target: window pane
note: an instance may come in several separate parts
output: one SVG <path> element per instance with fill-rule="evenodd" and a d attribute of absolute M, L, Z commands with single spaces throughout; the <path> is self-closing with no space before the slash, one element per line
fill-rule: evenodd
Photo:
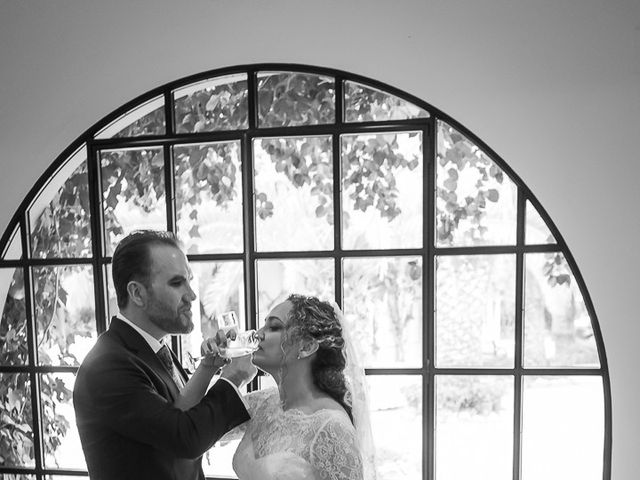
<path fill-rule="evenodd" d="M 231 130 L 248 128 L 247 78 L 246 74 L 224 76 L 206 80 L 174 90 L 174 103 L 177 133 L 194 133 L 221 130 Z"/>
<path fill-rule="evenodd" d="M 72 475 L 74 476 L 68 475 L 69 476 L 61 475 L 47 475 L 43 478 L 45 478 L 45 480 L 76 480 L 80 479 L 87 478 L 87 476 L 82 476 Z"/>
<path fill-rule="evenodd" d="M 242 175 L 240 159 L 240 141 L 178 146 L 174 147 L 177 229 L 177 235 L 189 253 L 227 253 L 243 251 Z"/>
<path fill-rule="evenodd" d="M 225 312 L 232 311 L 236 312 L 240 326 L 245 324 L 245 307 L 243 265 L 241 261 L 226 261 L 222 262 L 190 262 L 193 275 L 191 286 L 199 299 L 192 306 L 194 329 L 188 336 L 183 336 L 183 347 L 194 356 L 200 356 L 200 346 L 203 339 L 213 336 L 217 332 L 217 327 L 214 321 L 215 316 Z"/>
<path fill-rule="evenodd" d="M 465 256 L 437 256 L 436 277 L 436 360 L 438 367 L 512 367 L 514 358 L 515 328 L 515 255 L 469 255 Z"/>
<path fill-rule="evenodd" d="M 258 290 L 258 326 L 262 325 L 263 320 L 272 308 L 284 301 L 292 293 L 315 296 L 325 300 L 333 300 L 335 296 L 335 268 L 333 259 L 294 259 L 289 260 L 261 260 L 256 262 Z"/>
<path fill-rule="evenodd" d="M 36 326 L 38 346 L 39 365 L 62 365 L 79 366 L 97 338 L 94 302 L 94 291 L 92 267 L 88 266 L 42 267 L 33 267 Z"/>
<path fill-rule="evenodd" d="M 512 479 L 513 433 L 513 400 L 514 396 L 513 377 L 485 376 L 447 376 L 437 375 L 436 380 L 436 445 L 435 452 L 436 480 L 455 480 L 469 478 L 507 480 Z"/>
<path fill-rule="evenodd" d="M 390 480 L 418 480 L 422 478 L 422 377 L 418 376 L 367 376 L 373 438 L 375 447 L 376 468 L 379 479 Z"/>
<path fill-rule="evenodd" d="M 113 283 L 112 272 L 112 265 L 108 263 L 105 267 L 106 271 L 107 299 L 107 305 L 106 303 L 107 311 L 107 325 L 109 325 L 111 318 L 117 314 L 119 310 L 117 303 L 117 296 L 115 291 L 115 287 Z"/>
<path fill-rule="evenodd" d="M 535 207 L 528 201 L 526 203 L 526 225 L 525 238 L 527 244 L 552 244 L 556 243 L 555 238 Z"/>
<path fill-rule="evenodd" d="M 19 474 L 0 474 L 0 480 L 36 480 L 37 477 L 35 475 Z"/>
<path fill-rule="evenodd" d="M 0 415 L 2 419 L 2 434 L 0 438 L 0 465 L 8 467 L 15 466 L 33 467 L 35 463 L 33 441 L 33 429 L 31 405 L 31 387 L 28 373 L 17 374 L 7 373 L 0 373 Z"/>
<path fill-rule="evenodd" d="M 603 473 L 604 410 L 602 381 L 600 377 L 525 377 L 523 387 L 522 450 L 522 480 L 564 480 L 569 479 L 592 480 L 601 480 Z"/>
<path fill-rule="evenodd" d="M 21 229 L 19 225 L 17 225 L 8 240 L 3 253 L 2 254 L 2 260 L 16 260 L 22 258 L 21 233 Z"/>
<path fill-rule="evenodd" d="M 345 122 L 352 122 L 378 121 L 391 120 L 400 120 L 416 118 L 429 118 L 429 113 L 421 108 L 386 92 L 354 82 L 348 81 L 344 81 L 345 99 Z"/>
<path fill-rule="evenodd" d="M 148 135 L 164 135 L 165 129 L 164 96 L 160 96 L 152 99 L 147 102 L 137 106 L 117 119 L 102 130 L 96 135 L 96 139 L 120 138 L 133 137 Z"/>
<path fill-rule="evenodd" d="M 343 260 L 344 315 L 351 331 L 363 364 L 368 367 L 392 368 L 397 367 L 422 367 L 422 282 L 423 274 L 421 257 L 383 257 L 381 258 L 352 258 Z"/>
<path fill-rule="evenodd" d="M 80 442 L 72 401 L 72 394 L 75 381 L 75 375 L 71 373 L 40 374 L 41 390 L 40 396 L 43 419 L 43 436 L 45 468 L 70 468 L 86 470 L 86 465 Z"/>
<path fill-rule="evenodd" d="M 422 244 L 423 181 L 422 148 L 422 132 L 397 133 L 369 135 L 345 135 L 341 137 L 342 170 L 343 248 L 348 249 L 420 248 Z"/>
<path fill-rule="evenodd" d="M 599 359 L 590 317 L 580 290 L 563 253 L 539 253 L 525 255 L 526 276 L 525 280 L 524 317 L 524 365 L 528 367 L 600 367 Z"/>
<path fill-rule="evenodd" d="M 333 195 L 332 142 L 330 136 L 314 137 L 265 138 L 254 140 L 254 147 L 256 235 L 257 249 L 261 251 L 301 251 L 328 250 L 333 248 Z"/>
<path fill-rule="evenodd" d="M 91 241 L 89 195 L 86 148 L 84 146 L 73 154 L 55 174 L 32 203 L 28 212 L 31 231 L 32 256 L 36 258 L 69 257 L 86 257 L 91 255 Z"/>
<path fill-rule="evenodd" d="M 324 124 L 335 123 L 335 93 L 334 78 L 312 74 L 281 72 L 260 72 L 258 76 L 258 111 L 260 127 L 273 127 Z"/>
<path fill-rule="evenodd" d="M 208 451 L 202 456 L 202 465 L 204 473 L 207 477 L 217 477 L 235 479 L 237 478 L 232 466 L 232 459 L 241 440 L 237 439 L 223 442 L 218 442 Z"/>
<path fill-rule="evenodd" d="M 456 130 L 444 122 L 438 121 L 436 187 L 436 230 L 437 246 L 512 245 L 516 243 L 517 187 L 499 167 L 474 144 Z"/>
<path fill-rule="evenodd" d="M 22 267 L 17 269 L 0 269 L 0 297 L 5 299 L 0 326 L 0 366 L 19 365 L 29 364 L 27 339 L 28 337 L 25 301 L 24 277 Z"/>
<path fill-rule="evenodd" d="M 167 230 L 165 194 L 164 167 L 163 152 L 161 148 L 150 148 L 148 149 L 129 149 L 102 151 L 100 153 L 102 172 L 102 184 L 106 247 L 107 255 L 112 254 L 118 242 L 135 229 L 154 229 Z"/>

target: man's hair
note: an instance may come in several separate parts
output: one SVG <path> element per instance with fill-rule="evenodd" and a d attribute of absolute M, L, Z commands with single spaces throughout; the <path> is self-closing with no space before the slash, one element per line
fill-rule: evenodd
<path fill-rule="evenodd" d="M 117 298 L 117 303 L 120 310 L 128 305 L 128 297 L 127 284 L 133 280 L 138 281 L 147 287 L 150 287 L 151 262 L 151 247 L 157 245 L 166 245 L 182 249 L 175 235 L 171 232 L 151 230 L 138 230 L 129 234 L 118 244 L 113 255 L 112 264 L 112 276 Z"/>

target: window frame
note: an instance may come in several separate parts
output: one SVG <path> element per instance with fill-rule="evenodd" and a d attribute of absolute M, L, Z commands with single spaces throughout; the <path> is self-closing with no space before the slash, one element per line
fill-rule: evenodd
<path fill-rule="evenodd" d="M 35 468 L 0 466 L 0 474 L 30 474 L 42 479 L 47 475 L 87 475 L 75 470 L 45 468 L 42 444 L 42 415 L 39 397 L 41 373 L 76 373 L 77 367 L 37 365 L 32 267 L 63 265 L 91 265 L 93 272 L 97 334 L 107 329 L 106 267 L 112 258 L 103 254 L 105 246 L 99 154 L 100 149 L 161 146 L 164 154 L 167 229 L 176 232 L 176 223 L 173 146 L 238 139 L 241 149 L 243 208 L 243 253 L 187 255 L 190 261 L 242 260 L 243 264 L 246 319 L 250 328 L 256 328 L 257 290 L 256 260 L 267 259 L 326 258 L 334 260 L 337 304 L 342 304 L 342 262 L 344 258 L 395 256 L 418 256 L 422 258 L 423 320 L 422 349 L 424 362 L 421 368 L 369 368 L 366 375 L 420 375 L 422 380 L 422 479 L 435 479 L 435 375 L 508 375 L 514 378 L 513 459 L 513 480 L 520 480 L 523 377 L 539 375 L 594 375 L 602 378 L 604 398 L 603 480 L 611 480 L 612 423 L 611 390 L 607 359 L 598 319 L 583 278 L 562 236 L 540 203 L 521 179 L 498 154 L 466 128 L 443 112 L 414 96 L 376 80 L 334 69 L 287 63 L 267 63 L 235 66 L 198 73 L 160 86 L 126 103 L 88 129 L 56 158 L 24 198 L 0 239 L 0 246 L 7 250 L 17 227 L 23 254 L 21 259 L 0 259 L 0 268 L 22 269 L 24 274 L 29 363 L 21 366 L 0 366 L 0 373 L 28 373 L 31 383 Z M 382 250 L 343 250 L 341 246 L 341 187 L 340 183 L 341 135 L 408 131 L 421 131 L 423 144 L 423 243 L 422 248 Z M 333 179 L 334 248 L 326 251 L 256 252 L 253 187 L 253 142 L 255 138 L 305 136 L 330 135 L 332 139 Z M 439 255 L 514 254 L 516 258 L 515 349 L 513 368 L 440 368 L 435 366 L 435 260 Z M 437 159 L 437 121 L 445 122 L 467 137 L 507 174 L 517 188 L 516 244 L 500 246 L 436 247 L 435 237 L 435 167 Z M 600 361 L 600 368 L 523 368 L 523 313 L 525 254 L 559 252 L 564 255 L 577 283 L 590 318 Z M 82 145 L 86 145 L 90 204 L 92 255 L 86 258 L 31 258 L 29 207 L 58 170 Z M 335 93 L 335 122 L 331 124 L 258 128 L 258 74 L 262 72 L 297 72 L 333 77 Z M 191 133 L 176 133 L 172 91 L 177 88 L 211 78 L 247 72 L 248 92 L 248 129 Z M 344 122 L 344 81 L 356 82 L 394 95 L 427 111 L 430 117 L 416 119 L 355 122 Z M 122 138 L 96 139 L 96 135 L 118 118 L 134 108 L 160 96 L 164 98 L 165 134 Z M 556 244 L 525 244 L 527 200 L 537 210 L 555 238 Z M 174 336 L 172 346 L 181 355 L 180 340 Z"/>

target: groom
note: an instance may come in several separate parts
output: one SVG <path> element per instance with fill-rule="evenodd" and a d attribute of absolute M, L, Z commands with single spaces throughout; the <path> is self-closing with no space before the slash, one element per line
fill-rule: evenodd
<path fill-rule="evenodd" d="M 177 480 L 204 479 L 200 457 L 225 433 L 250 418 L 237 389 L 250 380 L 251 373 L 232 363 L 226 366 L 221 379 L 214 384 L 198 404 L 184 412 L 172 406 L 188 378 L 176 358 L 163 343 L 170 334 L 189 333 L 193 328 L 191 305 L 196 297 L 189 283 L 191 275 L 187 260 L 173 233 L 140 230 L 124 238 L 114 252 L 112 272 L 120 313 L 112 319 L 108 330 L 100 336 L 78 371 L 73 394 L 78 430 L 91 479 L 118 480 L 130 479 Z M 209 356 L 205 359 L 212 368 L 219 368 L 225 362 L 216 356 Z M 218 338 L 218 346 L 225 342 L 225 338 Z"/>

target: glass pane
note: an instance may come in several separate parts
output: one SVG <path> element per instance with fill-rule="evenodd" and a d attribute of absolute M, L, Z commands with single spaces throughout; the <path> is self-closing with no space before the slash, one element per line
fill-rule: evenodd
<path fill-rule="evenodd" d="M 436 434 L 435 463 L 437 480 L 480 479 L 510 480 L 512 476 L 513 437 L 513 412 L 514 384 L 513 377 L 495 376 L 445 376 L 437 375 L 436 380 Z"/>
<path fill-rule="evenodd" d="M 86 257 L 91 255 L 92 250 L 91 244 L 90 215 L 86 149 L 84 146 L 73 154 L 42 189 L 31 205 L 28 211 L 32 252 L 34 258 Z"/>
<path fill-rule="evenodd" d="M 19 474 L 0 474 L 0 480 L 36 480 L 37 477 L 35 475 Z"/>
<path fill-rule="evenodd" d="M 335 123 L 335 92 L 334 79 L 330 77 L 303 73 L 277 72 L 260 72 L 258 76 L 258 111 L 260 127 L 273 127 L 324 124 Z"/>
<path fill-rule="evenodd" d="M 134 137 L 148 135 L 163 135 L 165 132 L 164 96 L 159 96 L 147 102 L 137 106 L 114 121 L 94 136 L 98 139 L 119 138 Z"/>
<path fill-rule="evenodd" d="M 335 268 L 333 259 L 294 259 L 290 260 L 261 260 L 256 262 L 258 290 L 258 326 L 262 326 L 262 321 L 273 307 L 282 302 L 292 293 L 316 296 L 324 300 L 333 300 L 335 296 Z"/>
<path fill-rule="evenodd" d="M 21 230 L 19 225 L 16 226 L 10 237 L 9 237 L 3 253 L 2 254 L 2 260 L 16 260 L 22 258 L 21 235 Z"/>
<path fill-rule="evenodd" d="M 368 367 L 392 368 L 397 367 L 422 367 L 422 282 L 423 274 L 421 257 L 380 257 L 378 258 L 352 258 L 343 260 L 344 315 L 352 333 L 363 364 Z"/>
<path fill-rule="evenodd" d="M 94 301 L 94 289 L 92 267 L 88 266 L 34 267 L 33 274 L 38 357 L 40 365 L 54 365 L 79 366 L 97 338 Z"/>
<path fill-rule="evenodd" d="M 235 311 L 240 325 L 245 325 L 245 305 L 243 267 L 242 261 L 225 261 L 223 262 L 194 262 L 190 264 L 193 274 L 191 285 L 198 298 L 192 307 L 194 330 L 187 336 L 183 336 L 183 348 L 194 356 L 200 356 L 200 346 L 203 339 L 213 336 L 217 332 L 217 327 L 213 319 L 218 314 L 230 311 Z"/>
<path fill-rule="evenodd" d="M 523 385 L 522 450 L 522 480 L 564 480 L 569 479 L 592 480 L 601 480 L 603 476 L 604 422 L 603 387 L 601 377 L 525 377 Z"/>
<path fill-rule="evenodd" d="M 240 157 L 240 141 L 177 146 L 173 150 L 175 169 L 177 232 L 179 238 L 190 254 L 243 252 L 243 226 L 242 175 Z"/>
<path fill-rule="evenodd" d="M 2 420 L 2 433 L 0 437 L 0 465 L 7 467 L 16 466 L 31 467 L 35 465 L 33 438 L 33 429 L 31 405 L 31 387 L 28 373 L 15 374 L 9 373 L 0 373 L 0 416 Z"/>
<path fill-rule="evenodd" d="M 107 254 L 111 255 L 119 241 L 132 231 L 138 229 L 158 229 L 163 230 L 167 229 L 163 151 L 160 147 L 146 149 L 130 149 L 101 151 L 102 184 L 106 247 Z"/>
<path fill-rule="evenodd" d="M 0 366 L 17 365 L 25 365 L 29 363 L 28 354 L 28 337 L 25 300 L 24 277 L 22 268 L 16 269 L 0 269 L 0 297 L 5 299 L 0 326 Z"/>
<path fill-rule="evenodd" d="M 71 373 L 40 374 L 41 388 L 40 396 L 43 421 L 43 439 L 45 468 L 70 468 L 86 470 L 86 465 L 80 442 L 72 400 L 72 394 L 75 381 L 75 375 Z"/>
<path fill-rule="evenodd" d="M 524 335 L 525 339 L 524 352 L 524 365 L 528 367 L 600 367 L 599 359 L 591 320 L 576 280 L 565 258 L 562 253 L 538 253 L 525 255 L 525 262 Z"/>
<path fill-rule="evenodd" d="M 225 478 L 236 479 L 236 476 L 232 466 L 232 460 L 236 450 L 240 442 L 240 438 L 235 440 L 225 441 L 218 442 L 208 451 L 202 456 L 202 465 L 204 473 L 207 477 Z"/>
<path fill-rule="evenodd" d="M 74 476 L 68 475 L 47 475 L 43 478 L 45 478 L 45 480 L 76 480 L 80 479 L 87 478 L 87 476 L 82 476 L 72 475 Z"/>
<path fill-rule="evenodd" d="M 422 248 L 423 177 L 422 150 L 422 132 L 397 133 L 369 135 L 345 135 L 341 137 L 342 169 L 343 249 L 354 249 Z"/>
<path fill-rule="evenodd" d="M 375 447 L 376 468 L 379 479 L 390 480 L 422 480 L 422 376 L 393 376 L 367 376 L 373 438 Z"/>
<path fill-rule="evenodd" d="M 254 140 L 254 153 L 256 233 L 257 249 L 261 251 L 301 251 L 328 250 L 333 248 L 333 196 L 332 142 L 330 136 L 314 137 L 265 138 Z"/>
<path fill-rule="evenodd" d="M 119 308 L 117 304 L 117 296 L 116 294 L 112 276 L 112 265 L 107 263 L 106 267 L 107 303 L 107 325 L 109 325 L 111 318 L 119 312 Z"/>
<path fill-rule="evenodd" d="M 436 188 L 436 230 L 437 246 L 512 245 L 516 243 L 517 194 L 517 187 L 501 169 L 473 143 L 456 130 L 444 122 L 438 121 Z"/>
<path fill-rule="evenodd" d="M 380 90 L 354 82 L 348 81 L 344 81 L 345 99 L 344 103 L 345 113 L 345 122 L 352 122 L 378 121 L 391 120 L 402 120 L 416 118 L 427 118 L 430 116 L 428 112 L 421 108 L 396 96 Z"/>
<path fill-rule="evenodd" d="M 467 256 L 439 256 L 436 261 L 436 366 L 441 367 L 512 367 L 514 360 L 515 324 L 515 274 L 516 260 L 515 255 L 469 255 Z"/>
<path fill-rule="evenodd" d="M 259 371 L 258 370 L 259 388 L 262 390 L 270 388 L 277 388 L 277 381 L 271 376 L 265 372 Z"/>
<path fill-rule="evenodd" d="M 206 80 L 174 90 L 174 103 L 177 133 L 194 133 L 221 130 L 232 130 L 248 128 L 248 101 L 247 78 L 246 74 L 224 76 Z"/>
<path fill-rule="evenodd" d="M 555 238 L 535 207 L 528 201 L 526 203 L 526 227 L 525 236 L 526 244 L 552 244 L 556 243 Z"/>

